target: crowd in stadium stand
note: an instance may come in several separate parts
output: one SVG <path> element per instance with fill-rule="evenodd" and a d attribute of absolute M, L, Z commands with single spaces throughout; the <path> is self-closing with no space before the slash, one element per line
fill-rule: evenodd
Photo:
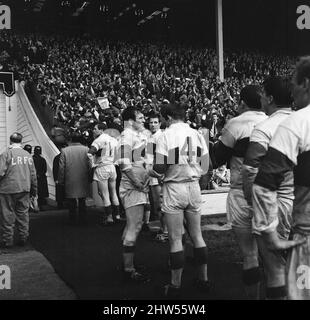
<path fill-rule="evenodd" d="M 209 128 L 210 142 L 215 141 L 220 135 L 225 122 L 236 115 L 240 90 L 247 84 L 259 84 L 267 75 L 289 75 L 295 61 L 291 56 L 271 55 L 242 51 L 237 52 L 225 51 L 225 82 L 220 82 L 217 73 L 217 61 L 215 49 L 198 48 L 164 44 L 113 42 L 92 39 L 86 35 L 78 37 L 50 36 L 35 34 L 19 35 L 7 32 L 1 34 L 0 47 L 4 49 L 0 56 L 0 68 L 14 71 L 18 79 L 34 84 L 41 97 L 41 105 L 54 111 L 56 126 L 65 128 L 70 131 L 78 129 L 83 132 L 87 144 L 92 142 L 91 126 L 98 121 L 107 123 L 108 127 L 122 130 L 121 112 L 126 106 L 135 105 L 139 106 L 147 118 L 149 111 L 158 111 L 161 104 L 169 102 L 179 101 L 188 105 L 187 120 L 192 128 Z M 101 107 L 98 102 L 97 97 L 108 98 L 110 108 L 106 109 Z"/>
<path fill-rule="evenodd" d="M 192 128 L 208 128 L 210 142 L 217 140 L 226 121 L 237 114 L 240 90 L 247 84 L 260 84 L 266 76 L 276 74 L 281 76 L 291 74 L 291 68 L 295 61 L 291 56 L 271 55 L 242 51 L 237 52 L 225 51 L 225 82 L 220 82 L 217 73 L 217 57 L 214 49 L 188 47 L 177 45 L 141 43 L 109 42 L 91 38 L 87 35 L 76 37 L 61 35 L 50 36 L 39 34 L 18 35 L 8 31 L 1 33 L 0 46 L 3 50 L 0 56 L 0 69 L 14 71 L 16 78 L 32 85 L 39 93 L 42 107 L 53 109 L 55 128 L 61 127 L 68 131 L 80 130 L 84 134 L 85 142 L 89 144 L 93 141 L 91 128 L 95 122 L 106 122 L 109 128 L 122 129 L 121 113 L 127 106 L 134 105 L 139 106 L 147 118 L 150 111 L 158 111 L 162 103 L 178 101 L 188 105 L 187 121 Z M 110 108 L 106 109 L 100 106 L 97 97 L 108 98 Z"/>
<path fill-rule="evenodd" d="M 7 32 L 1 34 L 0 47 L 4 49 L 0 57 L 1 68 L 7 68 L 14 71 L 20 79 L 35 83 L 42 99 L 42 105 L 54 109 L 57 122 L 76 129 L 91 118 L 119 124 L 121 110 L 130 105 L 139 105 L 146 115 L 150 111 L 158 108 L 165 100 L 186 102 L 188 106 L 187 119 L 191 126 L 197 129 L 202 126 L 210 128 L 214 112 L 218 117 L 220 122 L 224 123 L 226 117 L 235 116 L 239 91 L 245 84 L 261 82 L 268 74 L 288 75 L 294 59 L 284 56 L 266 55 L 244 52 L 225 52 L 225 82 L 221 83 L 217 76 L 217 61 L 215 49 L 193 48 L 160 44 L 109 42 L 91 39 L 86 36 L 77 38 L 64 36 L 18 35 Z M 110 103 L 110 109 L 101 110 L 96 97 L 107 97 Z"/>

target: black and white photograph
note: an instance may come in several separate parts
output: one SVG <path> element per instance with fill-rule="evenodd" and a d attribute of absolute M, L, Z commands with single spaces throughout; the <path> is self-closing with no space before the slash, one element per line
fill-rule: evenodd
<path fill-rule="evenodd" d="M 122 317 L 181 316 L 208 317 L 208 306 L 214 301 L 265 300 L 310 300 L 310 0 L 0 0 L 0 308 L 7 300 L 94 300 L 100 303 L 100 315 L 109 319 Z"/>

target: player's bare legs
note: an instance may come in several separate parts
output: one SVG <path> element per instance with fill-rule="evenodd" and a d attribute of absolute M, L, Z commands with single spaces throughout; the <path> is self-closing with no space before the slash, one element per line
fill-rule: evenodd
<path fill-rule="evenodd" d="M 133 280 L 143 281 L 147 280 L 141 275 L 136 273 L 134 262 L 134 257 L 136 241 L 142 226 L 144 213 L 144 204 L 135 206 L 126 209 L 126 226 L 123 235 L 123 256 L 124 272 L 136 278 Z"/>
<path fill-rule="evenodd" d="M 105 180 L 97 181 L 98 193 L 102 199 L 104 207 L 104 219 L 102 222 L 103 225 L 113 223 L 112 211 L 110 197 L 108 184 L 108 180 L 106 178 Z"/>
<path fill-rule="evenodd" d="M 168 230 L 170 249 L 171 278 L 171 285 L 177 288 L 181 287 L 181 282 L 182 274 L 184 266 L 184 254 L 182 242 L 183 225 L 183 221 L 184 217 L 183 214 L 164 214 L 164 219 L 167 226 Z"/>
<path fill-rule="evenodd" d="M 243 258 L 243 280 L 245 287 L 246 293 L 249 299 L 255 300 L 259 299 L 260 277 L 259 269 L 258 256 L 258 252 L 257 243 L 254 235 L 250 230 L 241 228 L 233 227 Z"/>
<path fill-rule="evenodd" d="M 109 195 L 113 206 L 113 217 L 115 222 L 119 221 L 120 220 L 119 205 L 119 200 L 117 195 L 116 186 L 116 179 L 109 179 L 108 182 Z"/>
<path fill-rule="evenodd" d="M 161 190 L 161 186 L 159 185 L 153 185 L 155 186 L 151 186 L 152 197 L 153 201 L 153 208 L 156 216 L 157 214 L 160 221 L 161 227 L 161 232 L 163 233 L 158 234 L 158 240 L 162 240 L 162 241 L 167 238 L 164 237 L 167 236 L 168 232 L 168 230 L 166 224 L 165 224 L 163 215 L 161 211 L 161 200 L 160 196 Z"/>
<path fill-rule="evenodd" d="M 208 281 L 207 266 L 207 249 L 206 244 L 203 238 L 201 228 L 201 215 L 196 213 L 197 214 L 189 213 L 185 212 L 185 216 L 187 224 L 187 228 L 194 246 L 194 256 L 198 264 L 198 279 L 204 281 Z"/>

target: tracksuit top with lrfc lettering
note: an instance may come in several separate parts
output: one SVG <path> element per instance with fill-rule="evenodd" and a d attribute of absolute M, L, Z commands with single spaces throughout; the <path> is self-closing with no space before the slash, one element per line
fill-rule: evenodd
<path fill-rule="evenodd" d="M 26 192 L 30 192 L 31 188 L 33 193 L 36 194 L 37 192 L 37 181 L 36 172 L 33 161 L 32 156 L 26 151 L 22 149 L 20 145 L 16 144 L 12 144 L 6 151 L 0 155 L 0 193 L 5 194 L 12 194 Z"/>

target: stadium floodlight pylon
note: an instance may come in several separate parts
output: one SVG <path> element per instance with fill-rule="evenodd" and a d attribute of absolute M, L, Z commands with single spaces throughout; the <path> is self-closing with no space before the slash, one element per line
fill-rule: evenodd
<path fill-rule="evenodd" d="M 218 73 L 218 74 L 220 81 L 223 82 L 224 80 L 224 63 L 223 42 L 223 0 L 215 0 L 216 4 L 215 3 L 216 11 L 216 32 L 217 52 Z"/>

